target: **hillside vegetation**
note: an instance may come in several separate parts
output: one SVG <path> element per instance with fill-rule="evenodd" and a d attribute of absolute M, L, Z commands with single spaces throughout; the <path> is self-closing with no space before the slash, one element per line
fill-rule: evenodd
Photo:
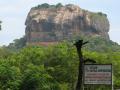
<path fill-rule="evenodd" d="M 40 5 L 39 5 L 33 8 L 39 9 L 37 8 L 41 9 L 48 8 L 59 8 L 64 6 L 60 3 L 59 3 L 55 5 L 51 5 L 47 3 L 45 3 Z"/>
<path fill-rule="evenodd" d="M 85 47 L 84 49 L 86 50 L 100 52 L 120 52 L 120 45 L 117 44 L 117 43 L 110 40 L 107 40 L 101 37 L 90 37 L 92 38 L 83 36 L 81 37 L 77 37 L 77 38 L 75 41 L 74 39 L 69 41 L 61 41 L 64 42 L 71 44 L 76 43 L 74 42 L 80 39 L 83 39 L 85 41 L 89 41 L 89 42 Z M 23 37 L 19 39 L 16 39 L 11 43 L 7 46 L 5 47 L 8 49 L 12 50 L 13 51 L 17 51 L 21 49 L 22 48 L 26 47 L 26 39 L 27 38 Z"/>
<path fill-rule="evenodd" d="M 75 84 L 76 84 L 78 67 L 78 58 L 75 47 L 71 44 L 65 43 L 60 43 L 57 45 L 45 47 L 43 46 L 29 46 L 25 47 L 17 52 L 12 52 L 9 50 L 5 48 L 1 48 L 0 51 L 0 90 L 46 90 L 74 90 Z M 112 63 L 113 64 L 114 80 L 114 86 L 117 87 L 115 88 L 120 87 L 120 77 L 119 79 L 120 73 L 120 52 L 112 52 L 114 51 L 108 52 L 98 52 L 94 51 L 84 50 L 86 47 L 83 48 L 84 59 L 85 58 L 87 58 L 94 59 L 97 63 L 102 64 L 108 64 Z M 98 88 L 97 86 L 96 90 L 101 90 L 100 88 L 104 87 L 105 86 L 101 86 Z M 105 90 L 110 90 L 110 88 L 109 87 L 105 87 Z"/>

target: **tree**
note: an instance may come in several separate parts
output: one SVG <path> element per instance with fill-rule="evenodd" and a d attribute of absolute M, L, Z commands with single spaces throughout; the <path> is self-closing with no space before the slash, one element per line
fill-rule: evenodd
<path fill-rule="evenodd" d="M 51 6 L 47 3 L 45 3 L 40 5 L 39 5 L 36 7 L 34 8 L 49 8 Z"/>
<path fill-rule="evenodd" d="M 36 66 L 32 64 L 29 64 L 27 68 L 24 72 L 25 72 L 24 75 L 21 86 L 20 90 L 60 90 L 57 88 L 59 88 L 57 84 L 53 78 L 54 77 L 52 77 L 49 75 L 44 67 L 44 65 Z"/>
<path fill-rule="evenodd" d="M 19 88 L 21 81 L 21 76 L 20 69 L 18 67 L 12 66 L 5 60 L 1 60 L 0 58 L 0 90 L 9 90 L 7 89 L 12 90 L 19 90 Z"/>
<path fill-rule="evenodd" d="M 15 39 L 12 44 L 11 42 L 7 47 L 7 48 L 11 50 L 16 51 L 26 46 L 26 40 L 25 36 L 19 39 Z"/>
<path fill-rule="evenodd" d="M 13 54 L 13 52 L 9 50 L 5 47 L 1 47 L 0 50 L 0 58 L 2 59 L 6 59 Z"/>
<path fill-rule="evenodd" d="M 23 48 L 17 52 L 11 54 L 6 52 L 10 51 L 8 49 L 8 51 L 2 48 L 0 50 L 0 90 L 46 90 L 75 90 L 75 87 L 77 79 L 78 66 L 79 62 L 78 55 L 77 55 L 75 47 L 72 46 L 74 45 L 64 42 L 66 43 L 60 43 L 57 45 L 45 47 L 43 46 L 28 46 Z M 83 58 L 89 58 L 94 60 L 98 63 L 102 64 L 111 63 L 113 64 L 114 76 L 114 81 L 115 87 L 120 87 L 120 77 L 119 79 L 120 73 L 120 52 L 102 52 L 91 51 L 87 50 L 83 50 Z M 101 86 L 99 87 L 95 87 L 95 90 L 100 90 Z M 107 88 L 104 90 L 111 90 L 106 87 L 103 88 Z"/>
<path fill-rule="evenodd" d="M 59 8 L 64 6 L 60 3 L 59 2 L 56 6 L 56 8 Z"/>

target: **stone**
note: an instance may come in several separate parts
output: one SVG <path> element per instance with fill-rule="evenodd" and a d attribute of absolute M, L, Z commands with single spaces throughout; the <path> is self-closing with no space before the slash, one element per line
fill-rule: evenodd
<path fill-rule="evenodd" d="M 82 9 L 79 6 L 71 4 L 67 4 L 69 5 L 62 6 L 57 8 L 57 7 L 50 6 L 46 8 L 38 7 L 33 7 L 28 14 L 25 24 L 26 26 L 25 34 L 27 41 L 28 44 L 36 44 L 45 43 L 45 41 L 48 45 L 48 43 L 59 42 L 65 40 L 71 40 L 75 39 L 80 36 L 95 37 L 102 37 L 108 40 L 109 40 L 109 36 L 108 34 L 110 25 L 108 20 L 107 15 L 100 12 L 93 12 Z"/>

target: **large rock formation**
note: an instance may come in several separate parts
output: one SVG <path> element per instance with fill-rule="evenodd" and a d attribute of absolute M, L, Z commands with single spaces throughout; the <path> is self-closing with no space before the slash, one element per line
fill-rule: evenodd
<path fill-rule="evenodd" d="M 109 22 L 107 18 L 107 15 L 99 12 L 97 13 L 95 13 L 85 10 L 82 9 L 78 6 L 70 4 L 65 6 L 63 6 L 60 4 L 59 4 L 55 6 L 54 5 L 42 4 L 44 5 L 40 5 L 37 7 L 32 8 L 29 13 L 27 17 L 25 25 L 26 25 L 26 33 L 27 43 L 34 44 L 45 43 L 51 43 L 64 40 L 69 40 L 77 38 L 82 35 L 82 36 L 86 35 L 84 36 L 92 37 L 96 37 L 100 36 L 107 39 L 108 41 L 109 37 L 108 33 L 109 29 Z"/>

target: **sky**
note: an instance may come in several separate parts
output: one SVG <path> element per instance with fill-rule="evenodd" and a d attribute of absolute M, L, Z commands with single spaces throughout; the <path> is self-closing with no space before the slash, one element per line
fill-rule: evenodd
<path fill-rule="evenodd" d="M 80 6 L 82 8 L 90 11 L 97 12 L 101 12 L 106 13 L 110 22 L 110 29 L 109 33 L 110 37 L 111 40 L 120 44 L 120 11 L 119 13 L 120 5 L 120 0 L 0 0 L 0 19 L 2 22 L 2 30 L 0 32 L 0 46 L 4 45 L 8 45 L 9 43 L 13 42 L 14 39 L 18 39 L 23 36 L 25 35 L 25 22 L 27 15 L 31 8 L 40 4 L 45 3 L 54 4 L 61 3 L 65 5 L 66 4 L 76 4 Z"/>

